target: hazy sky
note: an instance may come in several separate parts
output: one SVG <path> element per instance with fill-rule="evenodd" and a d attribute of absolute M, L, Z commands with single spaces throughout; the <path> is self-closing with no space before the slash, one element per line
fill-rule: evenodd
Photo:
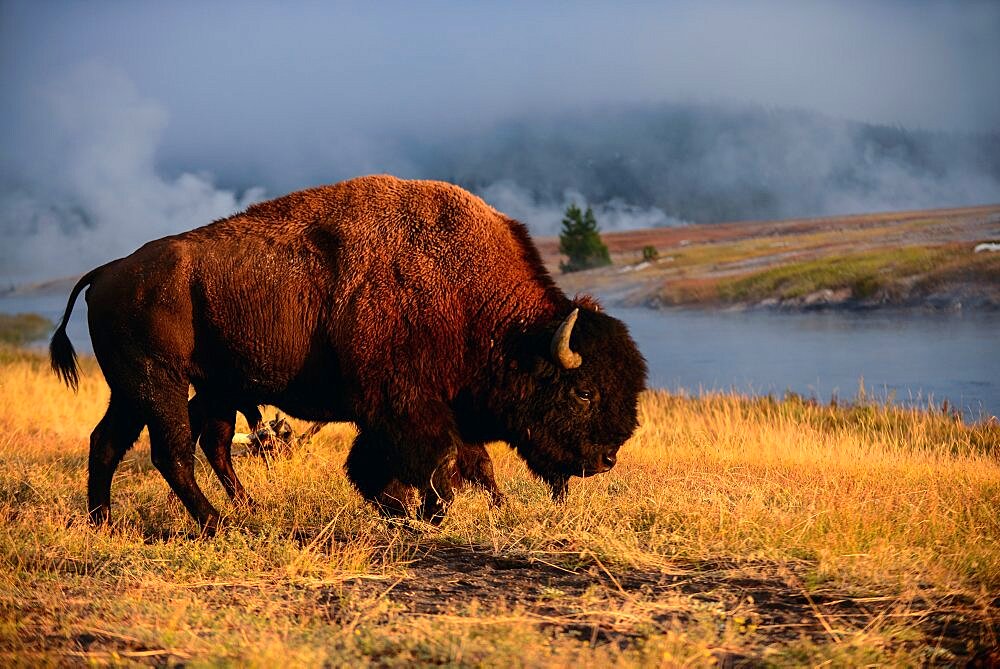
<path fill-rule="evenodd" d="M 77 224 L 110 230 L 106 218 L 126 220 L 151 208 L 159 213 L 129 242 L 205 222 L 196 217 L 226 213 L 246 200 L 244 189 L 260 184 L 271 196 L 303 186 L 375 171 L 413 172 L 397 149 L 399 137 L 434 137 L 488 130 L 498 120 L 635 103 L 689 101 L 739 103 L 818 110 L 832 116 L 931 129 L 1000 131 L 1000 2 L 789 2 L 521 3 L 499 2 L 313 3 L 195 2 L 0 2 L 0 125 L 2 129 L 0 225 L 4 232 L 31 235 L 49 225 L 66 231 Z M 137 193 L 124 206 L 118 198 L 125 190 Z M 23 224 L 25 212 L 49 211 Z"/>
<path fill-rule="evenodd" d="M 244 141 L 250 133 L 309 146 L 311 133 L 324 140 L 342 132 L 452 125 L 472 126 L 510 115 L 604 103 L 689 99 L 743 101 L 820 110 L 835 116 L 929 128 L 1000 130 L 1000 2 L 812 2 L 789 0 L 785 2 L 523 3 L 493 2 L 317 3 L 189 2 L 4 2 L 1 27 L 2 89 L 7 99 L 91 59 L 122 69 L 143 94 L 161 103 L 171 115 L 164 150 L 190 155 Z"/>

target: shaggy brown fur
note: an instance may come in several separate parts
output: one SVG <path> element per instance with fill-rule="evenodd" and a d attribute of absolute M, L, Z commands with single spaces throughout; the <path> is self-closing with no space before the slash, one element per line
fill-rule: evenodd
<path fill-rule="evenodd" d="M 108 519 L 112 472 L 145 424 L 149 426 L 152 460 L 194 517 L 210 531 L 220 516 L 194 482 L 191 421 L 187 407 L 189 383 L 203 399 L 203 435 L 212 434 L 209 459 L 232 498 L 245 499 L 228 455 L 236 407 L 270 404 L 297 418 L 320 421 L 354 421 L 360 432 L 346 462 L 347 474 L 365 497 L 376 502 L 395 479 L 424 491 L 423 517 L 440 518 L 450 498 L 459 447 L 494 440 L 508 440 L 559 496 L 570 475 L 604 472 L 636 425 L 636 398 L 644 383 L 645 365 L 623 325 L 585 301 L 576 306 L 552 283 L 525 228 L 459 187 L 444 183 L 372 176 L 298 192 L 252 206 L 245 212 L 189 232 L 152 241 L 130 255 L 88 273 L 74 289 L 51 346 L 52 367 L 72 385 L 76 378 L 74 354 L 64 329 L 75 298 L 86 284 L 93 349 L 111 389 L 111 405 L 91 437 L 89 508 L 96 522 Z M 579 369 L 564 369 L 550 356 L 549 344 L 562 319 L 582 304 L 571 342 L 585 360 Z"/>

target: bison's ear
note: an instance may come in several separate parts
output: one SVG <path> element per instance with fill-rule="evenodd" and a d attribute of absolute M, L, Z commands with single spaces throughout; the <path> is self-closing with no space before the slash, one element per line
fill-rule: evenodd
<path fill-rule="evenodd" d="M 602 308 L 598 300 L 590 294 L 577 294 L 574 298 L 573 303 L 578 307 L 595 312 L 602 312 Z"/>

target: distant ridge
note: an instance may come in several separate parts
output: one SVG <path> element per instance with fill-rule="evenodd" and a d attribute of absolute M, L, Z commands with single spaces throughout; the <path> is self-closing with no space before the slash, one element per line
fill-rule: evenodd
<path fill-rule="evenodd" d="M 758 220 L 984 204 L 1000 201 L 1000 133 L 980 134 L 919 130 L 840 119 L 812 111 L 703 104 L 661 104 L 574 112 L 561 115 L 515 119 L 457 137 L 452 135 L 403 142 L 403 153 L 414 175 L 451 181 L 481 193 L 495 183 L 509 182 L 527 190 L 540 203 L 559 202 L 567 191 L 578 192 L 592 204 L 618 200 L 639 207 L 656 207 L 668 216 L 695 222 Z"/>

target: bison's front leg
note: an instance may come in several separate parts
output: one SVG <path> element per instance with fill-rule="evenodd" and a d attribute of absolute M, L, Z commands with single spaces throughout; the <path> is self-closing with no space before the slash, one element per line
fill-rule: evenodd
<path fill-rule="evenodd" d="M 480 486 L 489 493 L 493 506 L 501 506 L 505 501 L 505 497 L 496 483 L 493 464 L 489 454 L 484 445 L 479 443 L 465 443 L 458 451 L 457 465 L 461 480 Z"/>
<path fill-rule="evenodd" d="M 395 465 L 387 436 L 380 431 L 370 427 L 362 427 L 352 445 L 345 463 L 345 471 L 349 479 L 363 497 L 376 506 L 383 515 L 394 517 L 405 517 L 407 513 L 406 502 L 410 491 L 408 487 L 395 480 Z"/>
<path fill-rule="evenodd" d="M 453 482 L 456 477 L 458 469 L 457 460 L 457 449 L 453 447 L 439 462 L 438 466 L 432 473 L 430 479 L 430 485 L 423 490 L 422 501 L 418 514 L 421 519 L 436 525 L 442 521 L 454 497 L 454 489 Z"/>
<path fill-rule="evenodd" d="M 428 401 L 419 405 L 411 403 L 406 411 L 362 425 L 345 464 L 348 477 L 364 497 L 392 515 L 405 515 L 405 509 L 392 503 L 400 496 L 389 494 L 388 507 L 386 498 L 391 485 L 395 491 L 400 485 L 416 487 L 423 499 L 418 515 L 433 522 L 440 522 L 454 495 L 452 481 L 456 466 L 457 450 L 461 442 L 449 407 L 442 402 Z"/>

